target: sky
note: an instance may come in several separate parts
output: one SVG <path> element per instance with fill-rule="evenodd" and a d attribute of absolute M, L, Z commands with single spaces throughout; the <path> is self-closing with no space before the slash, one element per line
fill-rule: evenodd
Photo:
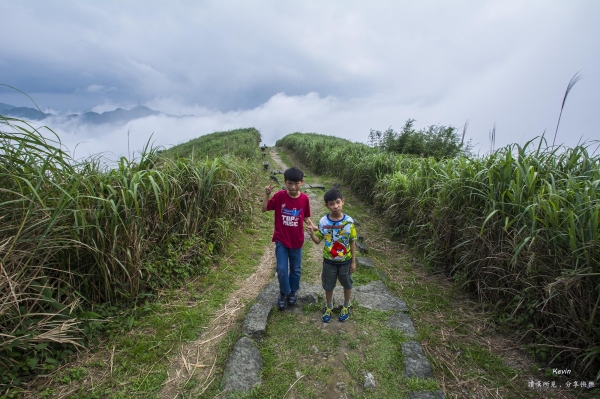
<path fill-rule="evenodd" d="M 187 118 L 156 116 L 135 120 L 123 126 L 90 126 L 54 119 L 44 121 L 76 159 L 101 153 L 113 158 L 138 152 L 146 142 L 167 148 L 208 133 L 255 126 L 268 146 L 291 132 L 314 132 L 366 143 L 370 130 L 401 129 L 407 119 L 414 119 L 417 130 L 432 125 L 454 126 L 461 131 L 468 120 L 466 139 L 471 139 L 475 152 L 483 154 L 491 150 L 490 131 L 496 126 L 495 149 L 513 143 L 522 144 L 543 134 L 552 144 L 567 83 L 578 71 L 582 78 L 568 94 L 555 142 L 569 146 L 600 139 L 600 0 L 559 0 L 345 1 L 84 1 L 0 0 L 0 83 L 11 86 L 29 95 L 0 85 L 0 102 L 33 108 L 32 99 L 43 110 L 58 114 L 107 111 L 143 105 L 170 115 L 195 115 Z"/>

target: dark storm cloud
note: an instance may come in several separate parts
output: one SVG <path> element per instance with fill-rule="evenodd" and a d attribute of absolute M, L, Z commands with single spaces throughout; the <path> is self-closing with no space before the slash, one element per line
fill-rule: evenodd
<path fill-rule="evenodd" d="M 0 82 L 12 85 L 30 94 L 41 107 L 65 112 L 127 108 L 142 104 L 169 114 L 197 114 L 196 122 L 179 123 L 154 117 L 153 126 L 138 121 L 136 129 L 150 129 L 143 134 L 167 135 L 169 143 L 175 130 L 179 140 L 228 127 L 256 126 L 269 142 L 291 131 L 313 131 L 364 141 L 370 129 L 401 128 L 407 118 L 415 118 L 419 127 L 440 123 L 459 127 L 469 119 L 469 135 L 487 149 L 487 133 L 495 123 L 498 128 L 498 145 L 524 141 L 554 129 L 568 79 L 580 69 L 585 77 L 571 92 L 558 136 L 597 138 L 600 121 L 595 108 L 600 100 L 600 46 L 596 38 L 600 35 L 600 3 L 588 1 L 378 1 L 290 2 L 268 1 L 244 2 L 150 2 L 144 1 L 60 2 L 0 0 L 0 14 L 9 15 L 0 26 Z M 23 105 L 29 100 L 19 94 L 0 87 L 0 102 Z M 84 128 L 61 126 L 64 135 L 75 140 L 85 134 Z M 94 132 L 115 138 L 106 143 L 121 143 L 122 127 L 110 132 Z"/>

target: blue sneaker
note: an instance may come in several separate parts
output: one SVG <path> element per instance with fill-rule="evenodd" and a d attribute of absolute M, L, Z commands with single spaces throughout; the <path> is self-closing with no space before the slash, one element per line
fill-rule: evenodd
<path fill-rule="evenodd" d="M 322 318 L 323 322 L 328 323 L 330 320 L 332 316 L 332 309 L 325 306 L 323 309 Z"/>
<path fill-rule="evenodd" d="M 339 321 L 342 322 L 344 322 L 349 318 L 350 314 L 351 305 L 348 305 L 348 307 L 342 307 L 339 317 Z"/>
<path fill-rule="evenodd" d="M 280 292 L 280 294 L 278 300 L 278 306 L 279 310 L 284 310 L 288 307 L 287 306 L 288 295 L 284 294 Z"/>

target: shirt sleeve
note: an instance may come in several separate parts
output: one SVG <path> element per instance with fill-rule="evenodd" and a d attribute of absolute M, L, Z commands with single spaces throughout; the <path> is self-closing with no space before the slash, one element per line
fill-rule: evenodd
<path fill-rule="evenodd" d="M 356 241 L 357 239 L 357 235 L 354 223 L 352 223 L 350 227 L 350 235 L 349 240 L 352 241 Z"/>
<path fill-rule="evenodd" d="M 322 224 L 322 221 L 319 221 L 318 225 L 318 229 L 319 230 L 315 231 L 315 236 L 319 238 L 319 240 L 321 240 L 325 237 Z"/>
<path fill-rule="evenodd" d="M 307 218 L 311 216 L 310 207 L 310 202 L 308 196 L 306 196 L 306 208 L 305 217 L 307 217 Z"/>

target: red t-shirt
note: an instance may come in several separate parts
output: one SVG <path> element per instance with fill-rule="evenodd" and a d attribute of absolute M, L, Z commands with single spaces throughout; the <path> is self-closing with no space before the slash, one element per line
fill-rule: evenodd
<path fill-rule="evenodd" d="M 310 217 L 310 210 L 309 199 L 307 195 L 301 192 L 298 198 L 292 198 L 287 192 L 287 190 L 280 190 L 267 202 L 267 210 L 275 210 L 274 221 L 274 231 L 272 241 L 280 241 L 285 247 L 293 249 L 302 247 L 304 242 L 304 217 Z"/>

